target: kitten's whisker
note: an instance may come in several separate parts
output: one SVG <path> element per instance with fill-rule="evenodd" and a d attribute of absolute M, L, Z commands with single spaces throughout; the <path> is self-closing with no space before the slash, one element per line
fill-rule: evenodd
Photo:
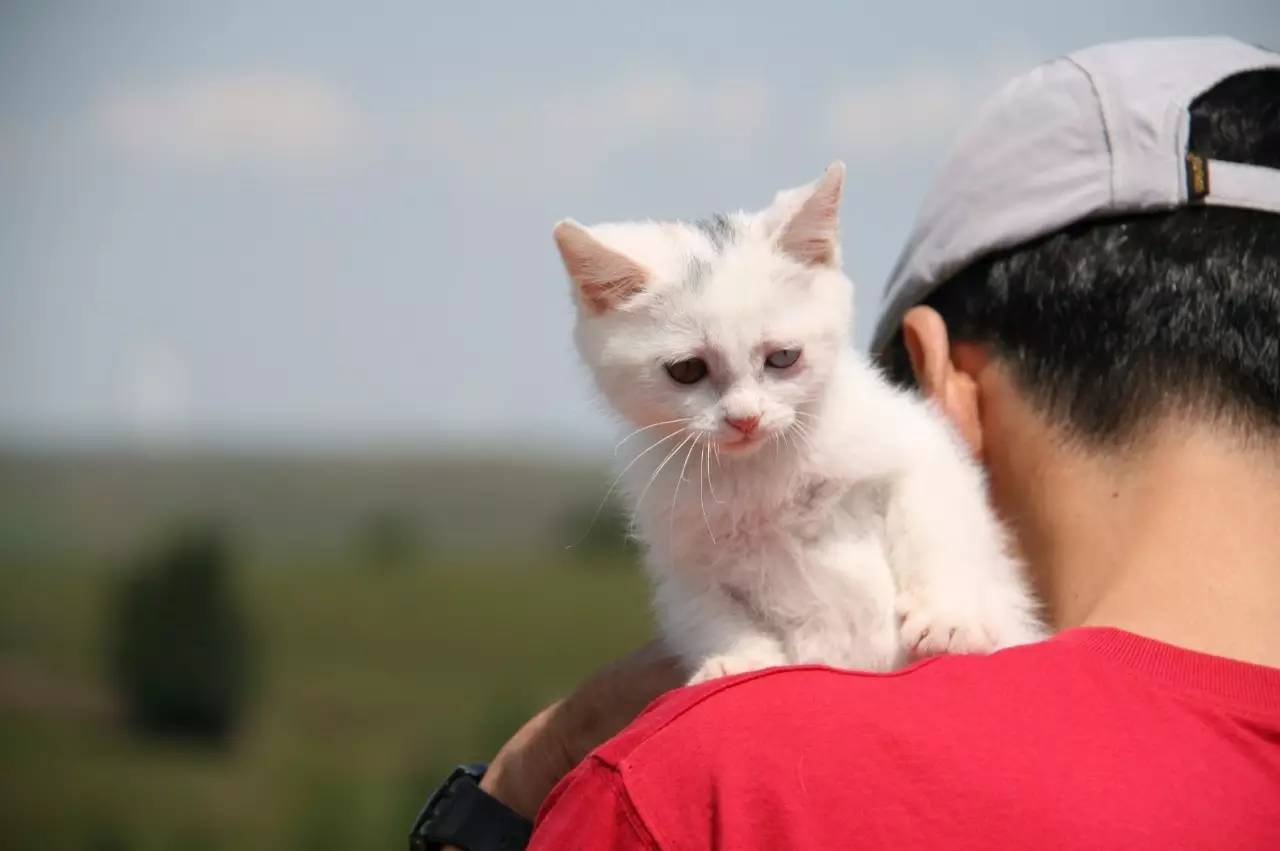
<path fill-rule="evenodd" d="M 636 501 L 635 510 L 638 511 L 647 493 L 654 483 L 665 466 L 676 453 L 690 440 L 695 438 L 696 434 L 690 433 L 666 455 L 648 481 L 640 496 Z M 678 434 L 687 430 L 683 429 Z"/>
<path fill-rule="evenodd" d="M 566 549 L 573 549 L 582 543 L 589 536 L 603 509 L 608 500 L 625 474 L 645 455 L 653 449 L 680 434 L 684 428 L 663 437 L 651 444 L 635 456 L 614 478 L 596 509 L 585 533 L 578 541 L 566 547 Z"/>
<path fill-rule="evenodd" d="M 812 453 L 816 448 L 811 438 L 811 433 L 808 427 L 798 421 L 791 426 L 795 431 L 796 436 L 807 448 Z"/>
<path fill-rule="evenodd" d="M 779 433 L 788 452 L 796 451 L 796 445 L 790 433 L 791 429 L 785 429 L 779 432 Z"/>
<path fill-rule="evenodd" d="M 689 447 L 673 492 L 672 506 L 669 519 L 669 537 L 673 536 L 674 519 L 677 511 L 678 495 L 680 487 L 684 480 L 686 470 L 693 451 L 698 445 L 701 439 L 701 435 L 697 435 Z"/>
<path fill-rule="evenodd" d="M 665 425 L 690 422 L 692 417 L 684 417 L 651 424 L 637 429 L 633 431 L 623 438 L 615 445 L 614 454 L 616 455 L 621 447 L 629 440 L 636 435 L 642 432 Z"/>
<path fill-rule="evenodd" d="M 713 482 L 711 475 L 711 468 L 710 461 L 708 461 L 708 484 L 712 494 L 713 500 L 718 504 L 725 504 L 724 501 L 720 500 L 714 489 Z M 712 442 L 712 446 L 714 453 L 716 467 L 720 468 L 720 462 L 719 443 Z"/>
<path fill-rule="evenodd" d="M 707 444 L 701 445 L 701 452 L 699 464 L 699 493 L 700 505 L 705 525 L 712 543 L 716 545 L 716 540 L 710 524 L 705 505 L 703 482 L 704 473 L 709 477 L 709 454 Z"/>

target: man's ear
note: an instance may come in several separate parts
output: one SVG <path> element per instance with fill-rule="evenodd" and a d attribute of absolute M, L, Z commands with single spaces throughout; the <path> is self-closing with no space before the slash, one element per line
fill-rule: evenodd
<path fill-rule="evenodd" d="M 902 322 L 903 339 L 917 383 L 924 395 L 934 401 L 966 443 L 975 458 L 982 458 L 983 438 L 981 412 L 981 394 L 976 372 L 986 359 L 956 358 L 945 322 L 937 311 L 928 306 L 917 306 L 906 312 Z"/>

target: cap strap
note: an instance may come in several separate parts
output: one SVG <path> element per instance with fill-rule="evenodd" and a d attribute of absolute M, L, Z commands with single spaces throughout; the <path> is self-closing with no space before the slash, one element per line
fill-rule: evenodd
<path fill-rule="evenodd" d="M 1220 160 L 1204 160 L 1207 167 L 1206 193 L 1201 200 L 1206 204 L 1249 209 L 1280 214 L 1280 169 Z"/>

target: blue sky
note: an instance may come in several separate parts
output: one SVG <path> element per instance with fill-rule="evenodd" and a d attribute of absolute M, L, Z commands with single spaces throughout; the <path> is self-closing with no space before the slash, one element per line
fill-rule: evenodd
<path fill-rule="evenodd" d="M 711 210 L 763 206 L 777 189 L 811 180 L 835 157 L 849 163 L 844 218 L 845 256 L 858 288 L 856 332 L 864 343 L 888 272 L 932 171 L 968 112 L 1003 79 L 1049 57 L 1098 41 L 1146 35 L 1230 33 L 1267 46 L 1280 46 L 1280 16 L 1271 0 L 1208 3 L 1154 2 L 863 4 L 539 3 L 403 4 L 224 3 L 6 3 L 0 14 L 0 440 L 294 446 L 448 445 L 469 442 L 599 449 L 612 432 L 570 347 L 571 305 L 549 234 L 555 220 L 699 216 Z"/>

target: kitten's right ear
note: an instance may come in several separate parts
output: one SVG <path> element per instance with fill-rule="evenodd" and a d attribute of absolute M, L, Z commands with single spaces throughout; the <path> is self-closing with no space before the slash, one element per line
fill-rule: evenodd
<path fill-rule="evenodd" d="M 623 255 L 605 246 L 591 235 L 585 227 L 570 219 L 565 219 L 558 223 L 553 232 L 556 243 L 567 271 L 574 283 L 580 303 L 593 313 L 600 314 L 618 306 L 643 289 L 648 277 L 646 269 Z"/>

